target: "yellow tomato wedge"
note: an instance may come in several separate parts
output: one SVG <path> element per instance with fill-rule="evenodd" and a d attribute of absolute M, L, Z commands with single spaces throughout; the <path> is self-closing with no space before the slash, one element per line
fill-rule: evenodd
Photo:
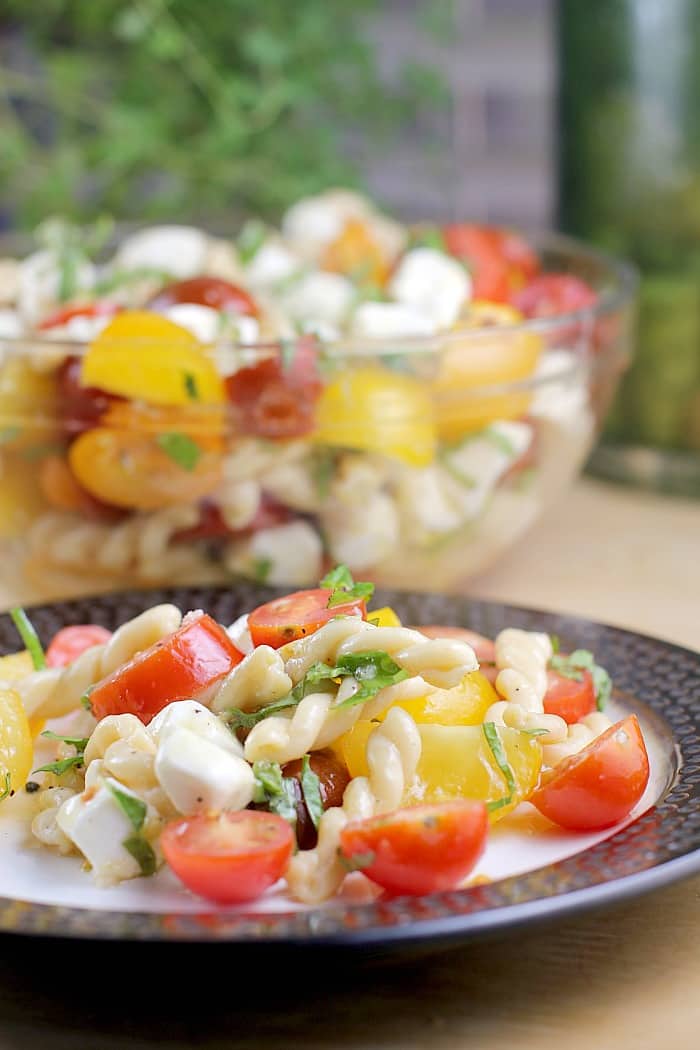
<path fill-rule="evenodd" d="M 204 347 L 189 330 L 157 314 L 145 311 L 129 311 L 118 314 L 93 340 L 84 358 L 81 373 L 81 382 L 108 392 L 161 405 L 222 404 L 225 400 L 224 385 Z"/>
<path fill-rule="evenodd" d="M 367 615 L 368 621 L 379 627 L 398 627 L 402 626 L 400 619 L 394 610 L 390 607 L 386 606 L 375 610 L 368 610 Z"/>
<path fill-rule="evenodd" d="M 461 798 L 471 799 L 494 803 L 508 798 L 510 793 L 506 779 L 495 758 L 481 725 L 452 725 L 418 724 L 422 745 L 422 753 L 413 783 L 408 785 L 402 801 L 404 805 L 441 802 Z M 499 727 L 498 732 L 502 747 L 513 774 L 516 787 L 509 803 L 491 812 L 491 821 L 498 820 L 529 796 L 536 787 L 542 763 L 542 748 L 536 737 L 507 727 Z M 367 741 L 377 723 L 362 719 L 339 741 L 339 749 L 351 776 L 367 775 L 368 769 L 365 756 Z"/>
<path fill-rule="evenodd" d="M 0 687 L 0 798 L 9 796 L 10 792 L 15 792 L 25 784 L 30 773 L 33 753 L 32 738 L 28 718 L 18 693 L 8 687 Z"/>
<path fill-rule="evenodd" d="M 443 354 L 440 368 L 433 385 L 436 400 L 439 437 L 447 441 L 456 440 L 462 435 L 482 428 L 494 420 L 516 418 L 523 415 L 529 407 L 531 395 L 527 390 L 488 393 L 482 389 L 525 380 L 534 373 L 542 348 L 541 338 L 536 334 L 516 328 L 508 332 L 508 326 L 517 326 L 523 319 L 517 310 L 507 305 L 482 301 L 470 303 L 466 317 L 458 322 L 459 327 L 473 329 L 462 339 L 455 335 Z"/>
<path fill-rule="evenodd" d="M 374 366 L 365 366 L 345 373 L 326 386 L 316 406 L 316 427 L 311 437 L 316 443 L 382 453 L 414 466 L 427 466 L 434 458 L 436 439 L 433 403 L 429 393 L 417 379 Z"/>
<path fill-rule="evenodd" d="M 35 670 L 31 656 L 26 649 L 19 652 L 0 657 L 0 682 L 7 683 L 17 682 Z M 35 718 L 29 718 L 30 733 L 33 739 L 37 737 L 45 725 L 45 719 Z"/>

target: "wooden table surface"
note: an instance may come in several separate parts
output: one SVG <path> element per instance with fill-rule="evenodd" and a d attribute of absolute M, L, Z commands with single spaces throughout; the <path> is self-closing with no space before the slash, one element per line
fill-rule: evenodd
<path fill-rule="evenodd" d="M 504 939 L 398 960 L 294 956 L 207 947 L 115 946 L 0 938 L 0 1050 L 110 1050 L 175 1047 L 335 1050 L 430 1048 L 434 1050 L 622 1050 L 698 1050 L 700 1040 L 700 877 L 603 912 L 592 912 L 563 923 L 517 932 Z M 497 568 L 472 582 L 472 595 L 578 614 L 657 635 L 700 650 L 700 503 L 677 501 L 585 480 Z"/>

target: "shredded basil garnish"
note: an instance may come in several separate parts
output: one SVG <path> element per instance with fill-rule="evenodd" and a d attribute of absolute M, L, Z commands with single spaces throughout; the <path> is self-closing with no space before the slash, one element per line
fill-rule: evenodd
<path fill-rule="evenodd" d="M 8 770 L 4 774 L 4 787 L 0 793 L 0 802 L 11 796 L 13 793 L 11 783 L 11 776 Z"/>
<path fill-rule="evenodd" d="M 612 681 L 608 672 L 595 662 L 594 656 L 589 650 L 578 649 L 568 655 L 556 653 L 552 657 L 549 664 L 550 668 L 563 676 L 579 682 L 583 680 L 583 671 L 588 670 L 592 677 L 598 710 L 603 710 L 612 693 Z"/>
<path fill-rule="evenodd" d="M 253 802 L 259 805 L 266 805 L 269 811 L 275 813 L 287 821 L 292 827 L 296 826 L 297 817 L 296 802 L 296 795 L 293 778 L 284 778 L 279 763 L 263 760 L 253 763 L 253 771 L 255 779 Z"/>
<path fill-rule="evenodd" d="M 66 773 L 70 768 L 82 766 L 85 757 L 81 753 L 43 765 L 33 770 L 31 775 L 41 772 L 47 772 L 52 773 L 59 777 Z"/>
<path fill-rule="evenodd" d="M 504 777 L 508 791 L 508 795 L 501 805 L 506 805 L 510 803 L 517 791 L 517 785 L 513 771 L 510 765 L 497 728 L 496 724 L 492 722 L 485 722 L 482 727 L 484 736 L 493 756 L 495 762 Z"/>
<path fill-rule="evenodd" d="M 189 472 L 194 470 L 202 454 L 202 449 L 189 435 L 179 432 L 170 432 L 157 435 L 156 440 L 160 448 L 176 463 L 185 470 Z"/>
<path fill-rule="evenodd" d="M 155 853 L 149 842 L 144 838 L 138 834 L 129 837 L 123 841 L 122 845 L 138 863 L 142 876 L 150 876 L 155 873 L 157 866 L 157 862 Z"/>
<path fill-rule="evenodd" d="M 144 824 L 147 812 L 147 804 L 137 797 L 120 789 L 116 782 L 110 781 L 105 781 L 106 785 L 124 813 L 127 817 L 136 832 L 140 831 Z"/>
<path fill-rule="evenodd" d="M 23 608 L 14 606 L 10 611 L 10 615 L 25 646 L 31 657 L 34 668 L 38 671 L 47 667 L 43 648 L 36 631 Z"/>
<path fill-rule="evenodd" d="M 320 582 L 320 587 L 332 590 L 327 605 L 328 609 L 355 599 L 362 599 L 369 600 L 374 592 L 374 584 L 367 582 L 355 582 L 347 566 L 342 564 L 337 566 L 326 575 Z"/>
<path fill-rule="evenodd" d="M 309 754 L 305 754 L 302 760 L 302 769 L 300 779 L 302 794 L 307 810 L 315 828 L 318 829 L 324 809 L 320 791 L 320 781 L 318 776 L 311 767 Z"/>

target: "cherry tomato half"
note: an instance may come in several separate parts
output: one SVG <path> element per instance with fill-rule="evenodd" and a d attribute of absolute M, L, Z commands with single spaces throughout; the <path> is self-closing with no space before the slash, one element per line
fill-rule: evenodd
<path fill-rule="evenodd" d="M 341 851 L 348 861 L 357 865 L 367 877 L 393 894 L 418 895 L 454 889 L 465 879 L 483 852 L 488 832 L 488 814 L 484 803 L 466 799 L 432 805 L 425 805 L 402 809 L 364 821 L 350 822 L 341 832 Z"/>
<path fill-rule="evenodd" d="M 293 850 L 294 838 L 290 825 L 278 815 L 252 810 L 214 814 L 201 814 L 176 821 L 166 826 L 161 835 L 160 842 L 167 863 L 190 891 L 208 900 L 221 904 L 233 904 L 252 900 L 260 896 L 284 874 Z"/>
<path fill-rule="evenodd" d="M 614 825 L 626 817 L 642 797 L 649 778 L 649 760 L 637 717 L 631 715 L 612 726 L 581 751 L 556 765 L 550 772 L 545 774 L 540 785 L 529 800 L 540 812 L 554 823 L 571 830 L 598 830 Z"/>
<path fill-rule="evenodd" d="M 448 225 L 443 230 L 443 237 L 448 251 L 463 261 L 469 268 L 472 281 L 474 298 L 504 303 L 509 301 L 512 295 L 538 272 L 539 262 L 537 255 L 522 237 L 510 230 L 489 226 L 463 223 Z"/>
<path fill-rule="evenodd" d="M 182 303 L 203 305 L 218 311 L 226 311 L 234 314 L 256 317 L 259 311 L 255 300 L 242 288 L 224 279 L 211 276 L 202 276 L 179 281 L 168 285 L 161 289 L 149 302 L 149 309 L 161 310 L 173 305 Z"/>
<path fill-rule="evenodd" d="M 322 389 L 322 385 L 316 362 L 316 351 L 312 340 L 301 340 L 296 343 L 290 360 L 286 364 L 278 357 L 270 357 L 253 366 L 240 369 L 225 381 L 228 397 L 233 406 L 236 424 L 241 433 L 272 439 L 291 438 L 309 433 L 314 428 L 314 408 Z"/>
<path fill-rule="evenodd" d="M 88 649 L 94 646 L 106 643 L 111 637 L 111 632 L 102 626 L 95 624 L 66 626 L 59 630 L 50 643 L 46 652 L 46 662 L 48 667 L 64 667 L 70 664 Z"/>
<path fill-rule="evenodd" d="M 258 607 L 249 614 L 248 626 L 254 646 L 265 644 L 276 649 L 287 643 L 312 633 L 335 616 L 356 616 L 366 620 L 366 607 L 364 599 L 356 599 L 328 608 L 328 601 L 331 594 L 331 589 L 320 588 L 300 591 L 275 599 Z"/>
<path fill-rule="evenodd" d="M 43 331 L 65 326 L 74 318 L 83 317 L 87 318 L 96 317 L 111 317 L 122 308 L 117 304 L 105 301 L 95 301 L 81 304 L 69 304 L 59 309 L 42 320 L 37 326 L 38 330 Z"/>
<path fill-rule="evenodd" d="M 596 709 L 596 697 L 593 679 L 589 671 L 582 669 L 580 681 L 549 670 L 547 677 L 547 691 L 544 697 L 544 713 L 557 715 L 570 724 L 576 723 Z"/>
<path fill-rule="evenodd" d="M 243 655 L 233 644 L 225 630 L 208 615 L 203 613 L 187 618 L 176 632 L 136 655 L 133 659 L 97 684 L 90 693 L 90 706 L 97 720 L 111 714 L 133 713 L 146 725 L 166 705 L 175 700 L 195 697 L 224 676 L 243 660 Z"/>

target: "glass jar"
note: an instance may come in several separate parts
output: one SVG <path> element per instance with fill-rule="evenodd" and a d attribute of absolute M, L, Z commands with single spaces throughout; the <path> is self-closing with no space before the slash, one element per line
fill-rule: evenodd
<path fill-rule="evenodd" d="M 641 271 L 638 342 L 634 363 L 621 384 L 600 441 L 589 464 L 592 473 L 683 494 L 700 495 L 700 107 L 700 1 L 691 0 L 561 0 L 558 7 L 559 105 L 558 225 L 564 230 L 631 259 Z"/>

